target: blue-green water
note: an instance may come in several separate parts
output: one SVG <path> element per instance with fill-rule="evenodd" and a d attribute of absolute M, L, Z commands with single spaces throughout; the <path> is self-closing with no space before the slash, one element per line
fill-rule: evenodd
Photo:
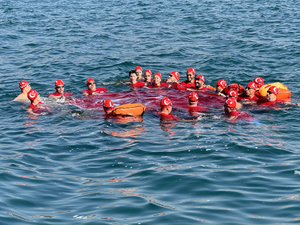
<path fill-rule="evenodd" d="M 1 188 L 0 225 L 23 224 L 228 224 L 298 224 L 300 219 L 299 206 L 300 179 L 299 130 L 299 107 L 287 107 L 280 110 L 258 110 L 244 107 L 258 122 L 254 123 L 240 122 L 232 123 L 210 116 L 197 122 L 177 122 L 172 125 L 161 124 L 158 117 L 146 111 L 142 122 L 119 123 L 96 116 L 99 112 L 70 105 L 51 103 L 54 110 L 53 114 L 35 117 L 29 116 L 23 105 L 10 101 L 19 94 L 18 82 L 28 80 L 33 88 L 44 97 L 54 91 L 55 79 L 63 79 L 67 91 L 74 91 L 74 97 L 81 97 L 80 91 L 86 88 L 85 82 L 88 77 L 93 77 L 97 83 L 112 92 L 128 92 L 129 88 L 116 80 L 127 80 L 128 71 L 139 65 L 154 72 L 160 71 L 165 79 L 172 70 L 179 71 L 183 82 L 185 71 L 190 67 L 196 68 L 196 74 L 204 74 L 207 84 L 214 86 L 216 81 L 223 78 L 229 83 L 237 82 L 244 85 L 257 76 L 263 77 L 267 83 L 280 82 L 288 86 L 292 93 L 292 102 L 299 102 L 300 8 L 298 1 L 257 0 L 185 1 L 111 1 L 75 0 L 13 1 L 0 1 L 0 72 L 1 76 L 0 93 L 1 104 L 0 171 Z M 131 101 L 144 101 L 138 91 Z M 222 115 L 221 111 L 216 109 L 212 114 Z"/>

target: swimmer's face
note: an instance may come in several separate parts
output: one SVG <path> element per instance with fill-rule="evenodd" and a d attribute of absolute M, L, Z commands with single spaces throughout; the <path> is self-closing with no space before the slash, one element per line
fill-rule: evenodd
<path fill-rule="evenodd" d="M 234 111 L 234 108 L 231 108 L 225 105 L 224 107 L 224 111 L 227 115 L 228 114 Z"/>
<path fill-rule="evenodd" d="M 96 89 L 96 85 L 94 81 L 92 81 L 88 83 L 88 89 L 94 91 Z"/>
<path fill-rule="evenodd" d="M 186 75 L 187 79 L 189 82 L 193 81 L 195 75 L 192 74 L 194 73 L 188 72 Z"/>
<path fill-rule="evenodd" d="M 155 85 L 160 85 L 161 79 L 159 76 L 155 76 L 153 81 Z"/>
<path fill-rule="evenodd" d="M 138 78 L 139 79 L 143 78 L 142 77 L 142 71 L 140 70 L 136 70 L 136 75 Z"/>
<path fill-rule="evenodd" d="M 174 77 L 176 76 L 174 76 L 171 74 L 170 74 L 167 80 L 167 82 L 177 82 L 177 79 Z"/>
<path fill-rule="evenodd" d="M 64 85 L 59 85 L 61 86 L 56 86 L 55 88 L 57 93 L 62 94 L 64 93 Z"/>
<path fill-rule="evenodd" d="M 151 82 L 151 79 L 152 77 L 150 73 L 146 72 L 144 75 L 144 81 L 147 82 Z"/>
<path fill-rule="evenodd" d="M 40 101 L 40 95 L 38 95 L 36 99 L 36 101 Z"/>
<path fill-rule="evenodd" d="M 221 86 L 217 85 L 216 86 L 216 93 L 220 93 L 224 90 L 223 89 Z"/>
<path fill-rule="evenodd" d="M 137 79 L 137 77 L 136 73 L 131 73 L 129 76 L 129 78 L 131 83 L 136 83 Z"/>
<path fill-rule="evenodd" d="M 267 98 L 266 96 L 267 101 L 275 101 L 277 97 L 275 94 L 270 91 L 267 91 Z"/>
<path fill-rule="evenodd" d="M 254 95 L 255 91 L 253 88 L 247 87 L 245 89 L 246 96 L 250 96 Z"/>
<path fill-rule="evenodd" d="M 202 81 L 199 79 L 195 79 L 195 87 L 198 88 L 202 88 L 204 84 L 203 81 Z"/>

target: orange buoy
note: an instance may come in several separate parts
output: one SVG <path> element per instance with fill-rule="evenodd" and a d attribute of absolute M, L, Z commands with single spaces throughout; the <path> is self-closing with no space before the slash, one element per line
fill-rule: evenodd
<path fill-rule="evenodd" d="M 272 86 L 276 86 L 278 88 L 278 92 L 277 99 L 286 99 L 290 98 L 291 94 L 291 93 L 286 86 L 281 83 L 277 82 L 275 83 L 267 84 L 262 86 L 259 90 L 260 95 L 265 98 L 267 96 L 267 92 L 270 87 Z"/>
<path fill-rule="evenodd" d="M 114 110 L 112 111 L 112 115 L 117 116 L 142 116 L 146 108 L 145 106 L 141 104 L 136 103 L 134 104 L 127 104 L 116 106 Z"/>

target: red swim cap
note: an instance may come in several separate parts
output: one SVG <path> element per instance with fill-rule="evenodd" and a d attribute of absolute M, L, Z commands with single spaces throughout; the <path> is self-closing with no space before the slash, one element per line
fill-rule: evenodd
<path fill-rule="evenodd" d="M 196 92 L 193 92 L 189 94 L 189 101 L 195 102 L 198 101 L 199 98 Z"/>
<path fill-rule="evenodd" d="M 157 76 L 159 76 L 161 80 L 161 73 L 157 72 L 158 73 L 155 73 L 154 77 Z"/>
<path fill-rule="evenodd" d="M 197 75 L 195 79 L 200 79 L 204 84 L 205 80 L 205 79 L 203 75 Z"/>
<path fill-rule="evenodd" d="M 176 71 L 172 71 L 170 74 L 176 78 L 176 80 L 179 80 L 180 76 L 180 74 Z"/>
<path fill-rule="evenodd" d="M 219 86 L 224 89 L 225 88 L 227 87 L 227 84 L 225 80 L 221 79 L 222 80 L 217 81 L 216 85 Z"/>
<path fill-rule="evenodd" d="M 87 87 L 90 82 L 95 82 L 94 79 L 90 78 L 88 78 L 86 82 Z"/>
<path fill-rule="evenodd" d="M 56 87 L 61 85 L 62 87 L 64 84 L 62 80 L 58 79 L 57 81 L 56 79 L 55 86 Z"/>
<path fill-rule="evenodd" d="M 161 100 L 160 104 L 162 108 L 166 108 L 172 105 L 172 103 L 170 99 L 166 97 L 165 97 Z"/>
<path fill-rule="evenodd" d="M 228 98 L 225 102 L 225 106 L 231 108 L 235 108 L 236 106 L 236 102 L 235 98 Z"/>
<path fill-rule="evenodd" d="M 144 72 L 144 74 L 149 73 L 150 73 L 151 77 L 152 76 L 152 72 L 148 69 Z"/>
<path fill-rule="evenodd" d="M 37 98 L 38 94 L 38 92 L 34 90 L 31 90 L 27 93 L 27 97 L 32 101 L 33 101 Z"/>
<path fill-rule="evenodd" d="M 253 80 L 257 85 L 259 87 L 263 86 L 264 82 L 263 78 L 259 77 L 257 77 Z"/>
<path fill-rule="evenodd" d="M 267 90 L 269 91 L 276 95 L 277 97 L 278 93 L 278 88 L 276 86 L 272 86 Z"/>
<path fill-rule="evenodd" d="M 29 82 L 23 80 L 23 82 L 22 80 L 19 84 L 20 89 L 22 90 L 26 87 L 28 86 Z"/>
<path fill-rule="evenodd" d="M 257 86 L 255 82 L 249 82 L 247 86 L 245 86 L 251 88 L 255 90 L 257 89 Z"/>
<path fill-rule="evenodd" d="M 191 74 L 195 75 L 195 70 L 193 68 L 189 68 L 187 71 L 187 73 L 193 73 Z"/>
<path fill-rule="evenodd" d="M 237 100 L 238 96 L 238 93 L 234 90 L 230 90 L 228 93 L 228 97 L 231 98 L 229 97 L 236 98 Z"/>
<path fill-rule="evenodd" d="M 137 70 L 141 70 L 142 72 L 142 68 L 139 66 L 138 65 L 135 69 L 137 72 Z"/>
<path fill-rule="evenodd" d="M 113 107 L 113 102 L 109 99 L 105 99 L 103 102 L 103 107 L 107 109 L 109 109 Z"/>

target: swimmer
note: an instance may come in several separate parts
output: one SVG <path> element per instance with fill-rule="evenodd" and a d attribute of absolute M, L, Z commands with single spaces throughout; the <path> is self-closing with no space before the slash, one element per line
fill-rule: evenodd
<path fill-rule="evenodd" d="M 225 102 L 224 106 L 224 110 L 225 114 L 228 118 L 229 121 L 236 120 L 236 119 L 240 119 L 253 120 L 253 119 L 248 113 L 244 112 L 239 112 L 237 108 L 237 103 L 235 98 L 228 98 Z"/>
<path fill-rule="evenodd" d="M 206 111 L 209 109 L 205 107 L 202 107 L 198 106 L 198 101 L 199 97 L 197 93 L 195 92 L 193 92 L 189 94 L 189 106 L 187 107 L 190 113 L 194 115 L 196 114 L 194 113 L 200 113 L 204 111 Z"/>
<path fill-rule="evenodd" d="M 160 106 L 161 104 L 161 109 L 160 114 L 161 120 L 172 120 L 176 121 L 180 119 L 175 115 L 171 114 L 172 108 L 172 103 L 170 99 L 166 97 L 165 96 L 162 100 L 161 98 Z"/>
<path fill-rule="evenodd" d="M 193 68 L 189 68 L 186 73 L 187 80 L 183 82 L 180 83 L 181 86 L 185 88 L 187 88 L 194 87 L 195 83 L 194 85 L 195 70 Z"/>
<path fill-rule="evenodd" d="M 129 84 L 130 85 L 134 87 L 144 87 L 145 85 L 143 82 L 139 81 L 137 81 L 137 75 L 135 70 L 131 70 L 130 72 L 129 70 L 129 81 L 130 79 Z"/>
<path fill-rule="evenodd" d="M 237 101 L 238 99 L 239 95 L 238 94 L 235 90 L 231 90 L 228 92 L 228 96 L 227 94 L 226 99 L 231 98 L 233 98 Z M 238 102 L 237 102 L 236 103 L 236 107 L 239 111 L 242 107 L 242 104 Z"/>
<path fill-rule="evenodd" d="M 30 90 L 31 90 L 31 86 L 30 86 L 29 82 L 23 80 L 23 82 L 22 80 L 19 84 L 19 86 L 21 90 L 21 94 L 20 94 L 14 99 L 12 100 L 14 101 L 25 102 L 29 100 L 27 95 Z"/>
<path fill-rule="evenodd" d="M 144 73 L 144 81 L 145 85 L 150 85 L 152 81 L 152 73 L 148 68 Z"/>
<path fill-rule="evenodd" d="M 150 88 L 165 87 L 169 87 L 169 85 L 164 83 L 161 83 L 161 73 L 155 73 L 154 78 L 152 82 L 153 83 L 148 86 Z"/>
<path fill-rule="evenodd" d="M 180 79 L 180 74 L 176 71 L 172 71 L 169 75 L 168 79 L 165 81 L 163 82 L 166 83 L 171 84 L 171 85 L 175 83 L 178 83 L 179 77 Z"/>
<path fill-rule="evenodd" d="M 106 115 L 110 115 L 114 109 L 114 107 L 113 102 L 109 99 L 105 99 L 103 102 L 103 108 L 106 114 Z"/>
<path fill-rule="evenodd" d="M 252 81 L 255 82 L 256 86 L 257 86 L 257 90 L 260 90 L 258 89 L 264 85 L 264 81 L 263 78 L 259 77 L 257 77 Z"/>
<path fill-rule="evenodd" d="M 203 75 L 197 75 L 195 79 L 195 87 L 193 88 L 187 88 L 187 90 L 194 91 L 192 90 L 203 91 L 208 91 L 214 89 L 214 88 L 209 85 L 205 85 L 205 83 L 204 85 L 205 79 Z"/>
<path fill-rule="evenodd" d="M 234 90 L 239 94 L 243 93 L 245 90 L 245 89 L 242 85 L 235 83 L 233 84 L 231 84 L 224 89 L 223 89 L 222 93 L 226 95 L 228 95 L 228 93 L 230 90 Z"/>
<path fill-rule="evenodd" d="M 255 95 L 256 89 L 257 91 L 257 86 L 255 82 L 249 82 L 245 89 L 245 92 L 240 95 L 239 94 L 238 100 L 244 100 L 253 101 L 257 101 L 260 99 Z"/>
<path fill-rule="evenodd" d="M 221 79 L 222 80 L 218 80 L 216 84 L 216 89 L 215 87 L 216 91 L 216 94 L 222 96 L 226 97 L 224 96 L 226 95 L 222 93 L 223 91 L 227 86 L 227 84 L 225 80 Z"/>
<path fill-rule="evenodd" d="M 86 82 L 86 84 L 88 88 L 87 90 L 82 91 L 82 94 L 85 96 L 89 96 L 98 95 L 104 92 L 105 91 L 107 91 L 107 89 L 102 87 L 96 87 L 96 85 L 94 79 L 90 78 L 88 78 Z"/>
<path fill-rule="evenodd" d="M 30 90 L 27 95 L 29 100 L 31 101 L 31 105 L 27 108 L 27 110 L 30 114 L 37 115 L 38 115 L 43 112 L 50 111 L 45 107 L 43 107 L 44 103 L 40 102 L 40 96 L 37 91 L 33 90 Z"/>
<path fill-rule="evenodd" d="M 64 84 L 62 80 L 58 79 L 57 81 L 56 79 L 55 86 L 56 92 L 53 93 L 48 95 L 48 97 L 54 98 L 57 99 L 66 99 L 66 97 L 69 97 L 73 94 L 69 92 L 64 92 Z"/>
<path fill-rule="evenodd" d="M 256 103 L 259 105 L 266 105 L 275 104 L 281 102 L 286 102 L 283 100 L 277 100 L 277 96 L 279 91 L 277 87 L 276 86 L 272 86 L 268 89 L 267 94 L 267 95 L 265 99 L 261 99 Z"/>
<path fill-rule="evenodd" d="M 193 121 L 199 120 L 202 117 L 200 116 L 196 117 L 198 118 L 188 119 L 179 119 L 176 115 L 172 114 L 171 115 L 172 109 L 172 103 L 170 99 L 166 97 L 164 97 L 161 101 L 160 103 L 161 107 L 160 116 L 161 122 L 174 121 L 188 122 Z"/>
<path fill-rule="evenodd" d="M 135 69 L 137 77 L 137 80 L 142 80 L 142 68 L 139 66 L 138 65 Z"/>

